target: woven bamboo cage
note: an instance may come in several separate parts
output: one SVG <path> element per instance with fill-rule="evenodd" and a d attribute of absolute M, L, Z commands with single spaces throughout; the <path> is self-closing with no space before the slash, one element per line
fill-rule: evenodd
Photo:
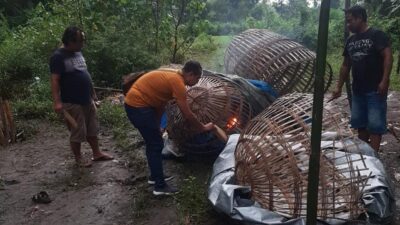
<path fill-rule="evenodd" d="M 292 92 L 309 92 L 313 90 L 315 60 L 316 56 L 315 53 L 298 43 L 283 36 L 267 30 L 259 29 L 250 29 L 235 37 L 229 45 L 225 53 L 224 63 L 226 73 L 235 74 L 250 79 L 262 80 L 268 83 L 281 95 Z M 329 64 L 327 64 L 325 78 L 325 91 L 328 90 L 332 80 L 332 70 Z"/>
<path fill-rule="evenodd" d="M 291 218 L 306 217 L 306 206 L 309 158 L 310 154 L 312 105 L 313 99 L 311 94 L 303 94 L 295 93 L 281 97 L 268 108 L 248 123 L 247 127 L 242 133 L 235 152 L 236 164 L 235 175 L 239 185 L 251 186 L 252 198 L 265 208 Z M 329 219 L 352 220 L 357 218 L 363 211 L 360 201 L 360 196 L 369 176 L 365 174 L 367 170 L 363 157 L 357 144 L 344 141 L 345 137 L 352 138 L 353 134 L 348 126 L 348 122 L 334 106 L 325 102 L 323 122 L 323 134 L 336 132 L 336 140 L 327 142 L 322 141 L 321 147 L 320 176 L 318 206 L 318 218 L 325 220 Z M 345 151 L 351 149 L 352 154 Z M 355 154 L 356 158 L 350 156 Z M 357 166 L 353 165 L 357 162 Z"/>
<path fill-rule="evenodd" d="M 235 133 L 240 132 L 252 117 L 252 113 L 250 105 L 246 102 L 244 100 L 239 91 L 231 84 L 213 76 L 203 76 L 195 86 L 187 88 L 187 100 L 190 108 L 201 123 L 205 123 L 212 122 L 228 133 Z M 174 101 L 167 106 L 167 117 L 168 123 L 167 128 L 169 135 L 176 143 L 179 146 L 189 139 L 193 137 L 195 133 L 191 126 L 188 126 L 188 122 L 184 119 L 182 114 Z"/>
<path fill-rule="evenodd" d="M 196 85 L 192 87 L 188 87 L 187 94 L 187 100 L 190 108 L 201 123 L 205 123 L 212 122 L 224 130 L 228 134 L 235 133 L 239 133 L 256 114 L 260 112 L 272 102 L 264 101 L 264 107 L 261 110 L 253 108 L 249 99 L 255 99 L 254 95 L 249 95 L 252 91 L 243 90 L 232 80 L 223 75 L 205 71 L 204 74 Z M 168 104 L 166 109 L 167 115 L 167 128 L 169 136 L 180 147 L 196 135 L 190 125 L 183 117 L 175 101 L 173 101 Z M 262 102 L 264 100 L 260 99 L 256 103 Z"/>

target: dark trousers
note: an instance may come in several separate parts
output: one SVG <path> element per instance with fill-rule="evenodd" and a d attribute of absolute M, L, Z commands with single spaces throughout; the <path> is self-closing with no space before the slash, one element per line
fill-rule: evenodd
<path fill-rule="evenodd" d="M 162 137 L 160 131 L 160 126 L 157 122 L 157 118 L 156 116 L 155 109 L 151 107 L 132 107 L 125 104 L 125 110 L 130 121 L 139 131 L 143 138 L 145 142 L 146 146 L 146 154 L 147 160 L 150 170 L 150 174 L 151 178 L 155 181 L 155 187 L 160 188 L 164 187 L 166 184 L 164 179 L 162 161 L 162 155 L 161 153 L 164 145 Z"/>

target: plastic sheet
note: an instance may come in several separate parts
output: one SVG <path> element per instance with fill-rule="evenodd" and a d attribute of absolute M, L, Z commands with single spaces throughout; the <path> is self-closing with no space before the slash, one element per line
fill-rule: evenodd
<path fill-rule="evenodd" d="M 210 71 L 206 70 L 203 70 L 203 76 L 215 76 L 227 81 L 227 82 L 232 83 L 237 86 L 237 88 L 245 98 L 246 102 L 249 102 L 252 108 L 253 112 L 253 117 L 257 115 L 267 107 L 272 104 L 275 100 L 277 96 L 276 92 L 269 84 L 265 83 L 259 83 L 256 85 L 244 78 L 236 75 L 223 74 Z"/>
<path fill-rule="evenodd" d="M 243 186 L 235 185 L 234 168 L 235 170 L 235 161 L 234 152 L 239 138 L 238 134 L 231 135 L 226 146 L 217 159 L 214 164 L 213 171 L 208 191 L 208 198 L 216 210 L 230 216 L 231 218 L 242 221 L 246 224 L 285 225 L 301 225 L 305 224 L 305 218 L 288 219 L 278 214 L 260 207 L 258 203 L 251 200 L 249 196 L 250 188 Z M 364 218 L 365 222 L 359 224 L 389 224 L 393 217 L 395 212 L 395 201 L 391 185 L 380 160 L 376 157 L 373 149 L 367 144 L 357 139 L 346 139 L 343 143 L 344 146 L 348 142 L 358 142 L 366 163 L 369 170 L 362 173 L 372 174 L 368 182 L 369 186 L 363 190 L 361 200 L 365 206 L 366 211 L 364 215 L 360 215 L 360 218 Z M 329 139 L 335 137 L 334 132 L 328 132 L 323 135 L 322 147 L 329 147 Z M 327 221 L 321 221 L 317 224 L 329 224 L 333 225 L 346 224 L 346 221 L 340 220 L 331 220 Z M 351 157 L 359 157 L 359 155 L 351 154 L 351 151 L 343 154 L 347 154 Z"/>

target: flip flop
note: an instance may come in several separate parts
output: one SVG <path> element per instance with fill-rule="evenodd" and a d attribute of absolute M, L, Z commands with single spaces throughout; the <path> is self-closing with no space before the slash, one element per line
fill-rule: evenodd
<path fill-rule="evenodd" d="M 42 191 L 37 194 L 36 194 L 32 197 L 32 201 L 36 203 L 47 204 L 51 202 L 52 201 L 49 196 L 47 192 L 46 191 Z"/>
<path fill-rule="evenodd" d="M 96 158 L 92 158 L 92 161 L 104 161 L 113 160 L 114 158 L 115 157 L 105 154 L 104 154 L 101 156 Z"/>

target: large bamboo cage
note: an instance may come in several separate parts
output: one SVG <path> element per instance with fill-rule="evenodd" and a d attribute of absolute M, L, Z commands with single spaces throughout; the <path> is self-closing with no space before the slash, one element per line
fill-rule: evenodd
<path fill-rule="evenodd" d="M 271 104 L 273 100 L 256 94 L 260 94 L 254 90 L 241 90 L 241 86 L 236 83 L 231 79 L 221 74 L 218 74 L 204 70 L 204 74 L 196 85 L 187 88 L 187 101 L 189 106 L 199 121 L 204 124 L 212 122 L 224 130 L 228 134 L 239 133 L 254 116 Z M 167 129 L 169 136 L 180 148 L 195 136 L 195 132 L 192 127 L 184 118 L 175 101 L 171 101 L 166 107 L 167 117 Z M 257 103 L 258 108 L 253 106 L 251 100 Z M 244 79 L 239 77 L 243 82 L 247 82 Z M 211 143 L 204 143 L 205 146 Z"/>
<path fill-rule="evenodd" d="M 248 125 L 242 133 L 235 152 L 236 163 L 235 176 L 238 184 L 251 187 L 252 199 L 260 203 L 262 207 L 290 218 L 305 217 L 306 213 L 308 169 L 311 147 L 311 123 L 313 98 L 311 94 L 304 94 L 294 93 L 279 98 L 269 107 L 248 123 Z M 335 133 L 335 140 L 321 141 L 321 153 L 318 201 L 318 218 L 323 219 L 355 220 L 364 210 L 360 203 L 360 197 L 369 177 L 366 165 L 358 147 L 361 141 L 349 142 L 349 137 L 352 141 L 353 135 L 348 125 L 348 120 L 344 118 L 334 105 L 325 101 L 323 116 L 323 137 L 330 134 Z"/>
<path fill-rule="evenodd" d="M 225 67 L 225 72 L 229 74 L 236 74 L 245 78 L 251 79 L 262 80 L 268 83 L 278 92 L 280 96 L 292 92 L 309 92 L 313 90 L 315 63 L 316 54 L 300 44 L 283 36 L 264 29 L 249 29 L 240 34 L 233 39 L 229 45 L 225 53 L 224 63 Z M 332 69 L 327 63 L 325 77 L 325 91 L 327 91 L 332 81 Z"/>

